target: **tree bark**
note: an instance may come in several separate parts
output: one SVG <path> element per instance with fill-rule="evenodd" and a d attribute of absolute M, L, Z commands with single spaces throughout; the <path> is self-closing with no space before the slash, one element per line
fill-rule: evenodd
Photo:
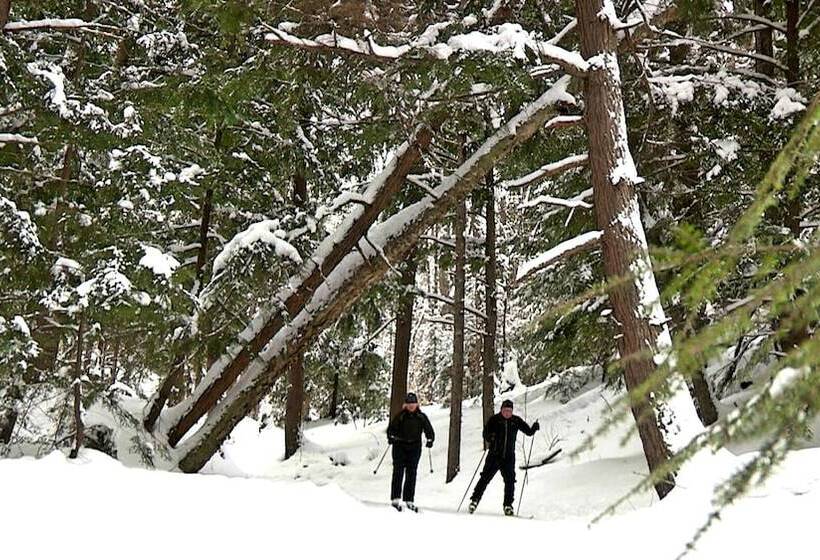
<path fill-rule="evenodd" d="M 334 373 L 332 390 L 330 400 L 328 414 L 331 419 L 335 419 L 338 415 L 339 382 L 339 373 L 337 369 Z"/>
<path fill-rule="evenodd" d="M 8 23 L 11 5 L 11 0 L 0 0 L 0 31 Z"/>
<path fill-rule="evenodd" d="M 297 450 L 300 445 L 300 438 L 305 390 L 305 384 L 303 362 L 304 354 L 302 350 L 294 356 L 289 368 L 287 397 L 286 395 L 285 434 L 285 459 L 291 457 Z M 299 207 L 306 206 L 308 199 L 307 181 L 304 173 L 299 172 L 294 175 L 293 185 L 294 189 L 294 203 Z"/>
<path fill-rule="evenodd" d="M 759 54 L 773 58 L 773 29 L 767 26 L 754 33 L 755 41 L 755 50 Z M 770 19 L 771 17 L 771 0 L 754 0 L 754 14 Z M 755 67 L 756 71 L 770 77 L 774 75 L 775 68 L 772 63 L 760 60 L 755 60 Z"/>
<path fill-rule="evenodd" d="M 285 422 L 285 459 L 289 458 L 296 453 L 301 443 L 301 425 L 303 414 L 304 392 L 304 380 L 303 355 L 300 353 L 291 360 L 288 376 L 288 390 L 286 399 Z"/>
<path fill-rule="evenodd" d="M 800 4 L 799 0 L 785 0 L 787 27 L 787 69 L 786 78 L 788 83 L 791 87 L 795 87 L 800 80 L 799 39 L 799 32 Z"/>
<path fill-rule="evenodd" d="M 235 426 L 270 389 L 287 364 L 287 357 L 302 348 L 357 301 L 365 291 L 381 279 L 391 268 L 391 262 L 399 262 L 415 245 L 426 230 L 442 220 L 446 214 L 479 183 L 485 174 L 512 150 L 537 132 L 554 112 L 555 103 L 575 101 L 566 90 L 570 77 L 560 77 L 547 92 L 524 108 L 490 137 L 470 158 L 451 174 L 444 178 L 434 193 L 391 216 L 368 230 L 368 239 L 377 241 L 378 251 L 362 243 L 360 250 L 352 250 L 341 259 L 337 270 L 329 271 L 327 289 L 312 295 L 305 310 L 290 319 L 285 329 L 270 331 L 265 327 L 254 337 L 263 347 L 275 336 L 275 343 L 259 356 L 258 349 L 253 353 L 257 359 L 242 369 L 243 381 L 231 387 L 211 411 L 203 424 L 185 443 L 178 467 L 185 472 L 197 472 L 216 451 Z M 229 348 L 229 355 L 238 355 L 239 345 Z"/>
<path fill-rule="evenodd" d="M 671 352 L 671 343 L 650 260 L 635 189 L 637 175 L 628 145 L 617 55 L 617 34 L 609 20 L 598 16 L 604 7 L 604 0 L 575 0 L 581 41 L 581 53 L 590 63 L 590 70 L 584 84 L 585 102 L 585 118 L 589 139 L 589 157 L 594 196 L 594 206 L 598 227 L 603 231 L 602 248 L 604 269 L 607 279 L 613 282 L 609 288 L 609 299 L 622 334 L 617 340 L 627 389 L 633 392 L 644 384 L 657 369 L 653 358 L 662 356 L 658 352 Z M 631 406 L 649 468 L 652 473 L 666 462 L 675 448 L 688 434 L 679 434 L 677 412 L 650 394 L 632 399 Z M 679 387 L 675 387 L 674 402 L 689 423 L 695 414 L 690 395 L 684 395 L 684 403 L 679 397 Z M 670 476 L 654 485 L 661 499 L 674 487 L 674 477 Z"/>
<path fill-rule="evenodd" d="M 494 399 L 495 377 L 497 369 L 496 339 L 497 325 L 497 267 L 495 199 L 493 171 L 486 176 L 487 190 L 486 211 L 485 256 L 485 310 L 486 320 L 483 339 L 482 403 L 483 419 L 485 424 L 494 413 Z"/>
<path fill-rule="evenodd" d="M 396 318 L 392 372 L 392 378 L 390 404 L 390 419 L 394 418 L 401 411 L 408 386 L 408 375 L 412 329 L 415 280 L 417 267 L 417 261 L 411 256 L 405 263 L 402 271 L 401 284 L 403 291 L 399 299 Z"/>
<path fill-rule="evenodd" d="M 692 376 L 692 383 L 691 392 L 696 406 L 696 410 L 700 419 L 704 426 L 709 426 L 718 421 L 718 413 L 710 390 L 708 384 L 702 371 L 699 371 Z"/>
<path fill-rule="evenodd" d="M 464 311 L 466 246 L 465 239 L 466 217 L 466 202 L 462 199 L 457 206 L 454 228 L 455 238 L 455 264 L 453 310 L 454 321 L 453 344 L 453 354 L 451 376 L 449 432 L 446 478 L 447 483 L 451 482 L 456 476 L 460 469 L 460 457 L 463 391 L 464 377 L 464 338 L 465 322 Z"/>
<path fill-rule="evenodd" d="M 85 330 L 85 312 L 81 312 L 78 330 L 75 369 L 75 373 L 72 390 L 73 392 L 73 409 L 75 429 L 74 440 L 74 446 L 69 454 L 69 458 L 73 459 L 77 458 L 84 441 L 84 425 L 82 417 L 82 387 L 83 365 L 83 353 Z"/>

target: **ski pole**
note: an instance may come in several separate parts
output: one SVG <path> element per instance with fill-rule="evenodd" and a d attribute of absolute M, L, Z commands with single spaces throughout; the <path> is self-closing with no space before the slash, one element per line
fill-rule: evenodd
<path fill-rule="evenodd" d="M 377 466 L 374 470 L 373 472 L 374 476 L 376 474 L 385 458 L 390 446 L 388 445 L 385 450 L 385 451 L 380 460 Z"/>
<path fill-rule="evenodd" d="M 525 475 L 522 484 L 518 505 L 516 512 L 516 516 L 518 516 L 523 498 L 524 489 L 527 483 L 529 468 L 525 469 Z M 534 437 L 531 437 L 531 444 L 528 455 L 526 461 L 526 466 L 529 467 L 532 452 L 534 441 Z"/>
<path fill-rule="evenodd" d="M 483 461 L 486 454 L 487 454 L 487 450 L 485 449 L 477 465 L 473 475 L 467 488 L 457 509 L 457 513 L 459 512 L 464 500 L 466 499 L 467 494 L 472 486 L 473 481 L 478 472 L 479 469 Z"/>
<path fill-rule="evenodd" d="M 432 449 L 428 448 L 428 455 L 430 467 L 430 472 L 431 474 L 435 471 L 433 471 L 432 461 L 431 450 Z"/>

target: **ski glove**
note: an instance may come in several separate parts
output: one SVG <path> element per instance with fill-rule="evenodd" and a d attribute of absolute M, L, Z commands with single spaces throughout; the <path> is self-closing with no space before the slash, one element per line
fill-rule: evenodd
<path fill-rule="evenodd" d="M 396 442 L 396 438 L 390 435 L 389 434 L 387 438 L 388 442 L 388 445 L 391 445 L 395 443 Z"/>
<path fill-rule="evenodd" d="M 433 446 L 433 440 L 427 440 L 426 445 L 427 448 L 432 448 Z"/>
<path fill-rule="evenodd" d="M 538 421 L 537 421 L 533 423 L 532 427 L 533 431 L 538 432 L 536 431 L 540 430 L 540 425 Z"/>

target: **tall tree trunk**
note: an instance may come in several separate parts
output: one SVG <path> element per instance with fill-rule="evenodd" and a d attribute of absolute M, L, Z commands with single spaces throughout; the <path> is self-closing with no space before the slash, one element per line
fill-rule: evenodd
<path fill-rule="evenodd" d="M 305 384 L 303 363 L 304 351 L 299 351 L 294 357 L 289 367 L 287 397 L 286 395 L 285 434 L 285 459 L 291 457 L 297 450 L 300 445 L 300 438 L 305 390 Z M 300 172 L 293 175 L 294 203 L 299 207 L 305 207 L 308 200 L 307 180 L 304 174 Z"/>
<path fill-rule="evenodd" d="M 390 419 L 394 418 L 401 410 L 408 387 L 408 373 L 411 343 L 415 281 L 417 266 L 417 261 L 412 256 L 406 260 L 402 271 L 401 284 L 403 291 L 399 298 L 395 329 L 390 406 Z"/>
<path fill-rule="evenodd" d="M 111 386 L 118 381 L 118 376 L 119 358 L 121 342 L 119 335 L 114 339 L 111 371 L 110 382 Z"/>
<path fill-rule="evenodd" d="M 791 87 L 795 87 L 800 80 L 799 38 L 800 0 L 785 0 L 787 31 L 787 69 L 786 78 L 788 83 Z"/>
<path fill-rule="evenodd" d="M 334 371 L 333 383 L 330 400 L 329 407 L 328 415 L 331 419 L 335 419 L 338 415 L 339 386 L 339 374 L 338 370 Z"/>
<path fill-rule="evenodd" d="M 74 440 L 74 446 L 69 454 L 69 458 L 73 459 L 77 458 L 84 441 L 84 425 L 82 417 L 82 387 L 83 365 L 85 326 L 85 311 L 80 313 L 80 319 L 78 328 L 75 369 L 75 373 L 72 390 L 73 392 L 73 409 L 75 429 Z"/>
<path fill-rule="evenodd" d="M 496 342 L 497 322 L 497 267 L 495 199 L 493 171 L 486 176 L 487 190 L 486 211 L 485 256 L 485 310 L 486 320 L 483 341 L 482 403 L 483 419 L 485 424 L 494 412 L 494 398 L 495 376 L 497 368 Z"/>
<path fill-rule="evenodd" d="M 304 392 L 304 379 L 303 356 L 300 352 L 291 361 L 288 374 L 288 390 L 286 399 L 285 422 L 285 459 L 289 458 L 296 453 L 301 443 L 301 425 L 303 414 Z"/>
<path fill-rule="evenodd" d="M 771 27 L 767 26 L 755 32 L 755 50 L 759 54 L 773 58 L 774 54 L 773 47 L 773 31 Z M 756 15 L 771 19 L 771 0 L 754 0 L 754 10 Z M 775 68 L 772 63 L 756 59 L 755 64 L 756 71 L 768 76 L 773 76 Z"/>
<path fill-rule="evenodd" d="M 590 61 L 590 70 L 584 83 L 586 124 L 589 138 L 589 158 L 594 194 L 594 205 L 598 227 L 604 232 L 601 241 L 605 274 L 613 283 L 609 289 L 609 298 L 622 335 L 618 340 L 627 389 L 632 391 L 641 386 L 656 370 L 655 359 L 671 351 L 671 342 L 650 261 L 635 188 L 638 178 L 628 145 L 617 52 L 617 34 L 610 21 L 599 16 L 605 6 L 605 0 L 576 0 L 582 55 Z M 673 452 L 691 437 L 692 420 L 698 423 L 692 402 L 684 387 L 683 399 L 680 394 L 682 380 L 677 380 L 671 402 L 665 404 L 650 393 L 645 397 L 632 399 L 631 406 L 649 468 L 653 472 L 665 463 Z M 656 492 L 662 499 L 674 486 L 674 476 L 656 483 Z M 680 421 L 684 421 L 689 432 L 680 433 Z M 635 278 L 630 282 L 617 281 L 625 278 Z M 680 413 L 686 418 L 675 418 Z"/>
<path fill-rule="evenodd" d="M 454 229 L 455 237 L 455 264 L 453 310 L 454 321 L 452 370 L 451 372 L 450 414 L 446 482 L 451 482 L 460 471 L 460 457 L 464 371 L 464 338 L 465 322 L 464 311 L 466 246 L 465 239 L 466 217 L 466 202 L 462 199 L 456 207 L 456 213 Z"/>

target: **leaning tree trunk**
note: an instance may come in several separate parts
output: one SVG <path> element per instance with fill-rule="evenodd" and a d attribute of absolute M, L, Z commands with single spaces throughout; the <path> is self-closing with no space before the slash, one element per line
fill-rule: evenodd
<path fill-rule="evenodd" d="M 483 420 L 485 424 L 494 412 L 494 399 L 495 375 L 497 368 L 496 342 L 497 322 L 497 267 L 495 199 L 493 174 L 492 170 L 486 177 L 487 189 L 486 212 L 485 255 L 485 309 L 486 319 L 483 340 L 482 402 Z"/>
<path fill-rule="evenodd" d="M 354 243 L 358 250 L 352 250 L 339 259 L 337 268 L 327 270 L 322 282 L 326 287 L 313 293 L 281 327 L 267 322 L 258 332 L 255 328 L 243 333 L 246 343 L 230 346 L 225 357 L 226 362 L 242 353 L 248 361 L 238 372 L 243 376 L 237 383 L 229 385 L 222 399 L 206 410 L 208 417 L 180 448 L 179 468 L 185 472 L 197 472 L 219 448 L 231 431 L 268 392 L 287 364 L 287 359 L 306 345 L 342 314 L 391 269 L 391 263 L 400 262 L 416 244 L 424 232 L 444 218 L 480 181 L 486 173 L 517 146 L 532 137 L 554 113 L 554 107 L 557 102 L 575 103 L 574 99 L 566 90 L 570 77 L 564 76 L 536 100 L 526 106 L 514 117 L 500 128 L 454 172 L 443 179 L 435 190 L 416 203 L 362 231 L 374 245 Z M 217 384 L 223 384 L 227 381 L 213 373 L 202 388 L 197 390 L 200 396 Z M 261 326 L 263 317 L 273 317 L 273 309 L 264 309 L 258 322 Z M 401 166 L 393 160 L 389 173 Z"/>
<path fill-rule="evenodd" d="M 300 438 L 305 392 L 305 384 L 303 362 L 304 354 L 301 350 L 295 355 L 289 368 L 288 379 L 288 386 L 286 400 L 285 429 L 285 459 L 291 457 L 297 450 L 300 445 Z M 294 175 L 294 203 L 300 207 L 305 207 L 308 200 L 307 182 L 304 173 L 300 172 Z"/>
<path fill-rule="evenodd" d="M 181 415 L 175 419 L 168 433 L 168 441 L 174 446 L 205 415 L 216 406 L 219 401 L 274 336 L 294 317 L 298 315 L 335 267 L 352 251 L 356 249 L 368 229 L 393 199 L 410 172 L 416 165 L 432 139 L 433 128 L 422 126 L 417 129 L 414 138 L 401 147 L 390 170 L 382 177 L 381 188 L 374 193 L 369 203 L 349 222 L 340 239 L 322 244 L 318 251 L 323 255 L 317 261 L 311 258 L 306 274 L 296 288 L 287 290 L 284 305 L 269 313 L 265 311 L 266 321 L 260 316 L 252 322 L 261 324 L 261 328 L 254 327 L 248 339 L 244 332 L 238 344 L 229 346 L 224 353 L 225 360 L 217 361 L 182 411 Z"/>
<path fill-rule="evenodd" d="M 590 63 L 590 69 L 584 84 L 585 102 L 585 118 L 589 139 L 589 163 L 591 170 L 597 223 L 603 234 L 601 241 L 605 274 L 610 281 L 609 298 L 621 332 L 618 343 L 627 388 L 632 392 L 646 383 L 657 369 L 654 359 L 663 360 L 671 350 L 671 341 L 650 260 L 634 184 L 640 181 L 629 150 L 617 55 L 617 33 L 609 19 L 600 16 L 609 0 L 576 0 L 582 54 Z M 671 402 L 664 403 L 650 393 L 632 400 L 631 406 L 650 471 L 655 471 L 691 436 L 691 432 L 680 433 L 680 420 L 690 429 L 692 420 L 698 423 L 692 402 L 684 386 L 682 399 L 680 393 L 682 380 L 678 380 Z M 654 485 L 661 499 L 674 487 L 674 478 L 670 476 Z M 679 409 L 684 418 L 676 418 Z"/>
<path fill-rule="evenodd" d="M 401 410 L 408 387 L 408 376 L 412 328 L 415 280 L 417 265 L 416 260 L 411 256 L 405 263 L 402 271 L 401 284 L 403 290 L 399 299 L 398 310 L 396 317 L 390 404 L 390 419 L 394 418 Z"/>
<path fill-rule="evenodd" d="M 755 42 L 755 49 L 758 54 L 773 58 L 774 54 L 773 47 L 773 31 L 770 26 L 766 25 L 754 32 Z M 754 0 L 754 10 L 756 15 L 769 19 L 771 15 L 772 0 Z M 755 60 L 755 67 L 756 71 L 770 77 L 774 75 L 774 66 L 771 62 L 763 60 Z"/>
<path fill-rule="evenodd" d="M 465 239 L 466 217 L 466 203 L 463 199 L 456 207 L 456 215 L 454 227 L 455 239 L 455 264 L 453 310 L 453 353 L 451 375 L 450 410 L 449 434 L 446 477 L 446 482 L 451 482 L 460 471 L 460 459 L 464 366 L 464 338 L 465 322 L 464 311 L 466 246 Z"/>

